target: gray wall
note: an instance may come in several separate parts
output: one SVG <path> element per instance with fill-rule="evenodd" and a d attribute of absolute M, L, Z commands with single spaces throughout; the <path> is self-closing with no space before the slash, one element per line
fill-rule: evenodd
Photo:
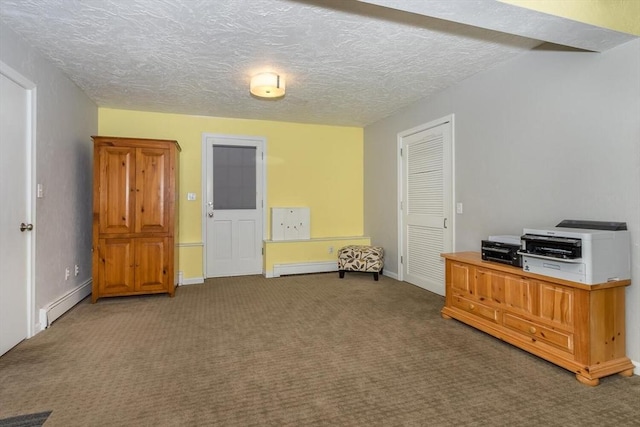
<path fill-rule="evenodd" d="M 453 113 L 455 148 L 455 200 L 464 203 L 464 213 L 455 217 L 455 251 L 479 250 L 480 239 L 497 234 L 521 234 L 522 228 L 539 225 L 554 225 L 562 219 L 584 219 L 628 222 L 632 240 L 632 285 L 626 289 L 627 353 L 636 363 L 640 362 L 640 280 L 640 40 L 635 40 L 603 53 L 592 53 L 536 49 L 487 72 L 478 74 L 436 96 L 423 100 L 388 118 L 366 127 L 364 132 L 365 234 L 371 236 L 373 244 L 385 246 L 385 270 L 397 274 L 397 219 L 396 204 L 397 178 L 396 155 L 397 133 Z"/>
<path fill-rule="evenodd" d="M 98 127 L 98 110 L 96 105 L 58 69 L 0 21 L 0 60 L 36 84 L 37 100 L 36 149 L 36 182 L 44 184 L 44 197 L 36 201 L 36 311 L 80 285 L 91 280 L 92 169 L 92 141 L 90 136 L 96 134 Z M 79 265 L 80 273 L 77 277 L 72 274 L 75 263 Z M 65 267 L 71 268 L 71 277 L 65 282 Z"/>

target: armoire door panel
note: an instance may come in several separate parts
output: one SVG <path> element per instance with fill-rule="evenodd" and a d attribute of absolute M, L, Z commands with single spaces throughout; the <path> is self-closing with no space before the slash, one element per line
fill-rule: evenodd
<path fill-rule="evenodd" d="M 99 152 L 100 185 L 98 191 L 100 220 L 99 225 L 100 234 L 124 234 L 133 232 L 134 227 L 134 206 L 135 154 L 135 150 L 129 147 L 106 147 Z"/>
<path fill-rule="evenodd" d="M 136 283 L 135 285 L 136 291 L 161 291 L 167 289 L 169 256 L 169 246 L 168 239 L 164 238 L 140 238 L 135 239 L 136 261 L 135 269 Z"/>
<path fill-rule="evenodd" d="M 100 239 L 98 248 L 99 252 L 99 288 L 100 294 L 120 294 L 134 291 L 134 249 L 131 239 Z"/>
<path fill-rule="evenodd" d="M 169 198 L 168 192 L 169 166 L 169 150 L 164 149 L 140 148 L 136 154 L 136 232 L 143 233 L 166 233 L 169 229 L 168 219 L 167 215 Z"/>

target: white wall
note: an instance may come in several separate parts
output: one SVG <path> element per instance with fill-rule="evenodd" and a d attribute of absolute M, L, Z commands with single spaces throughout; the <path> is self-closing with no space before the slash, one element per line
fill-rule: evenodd
<path fill-rule="evenodd" d="M 480 240 L 494 234 L 521 234 L 523 226 L 554 225 L 563 219 L 583 219 L 627 222 L 632 238 L 632 285 L 626 289 L 627 353 L 636 363 L 640 362 L 640 219 L 640 40 L 637 39 L 603 53 L 593 53 L 536 49 L 489 71 L 478 74 L 453 87 L 365 128 L 364 136 L 365 190 L 365 234 L 371 236 L 373 244 L 385 246 L 385 270 L 397 271 L 397 217 L 395 204 L 397 183 L 396 156 L 397 133 L 452 113 L 455 117 L 455 200 L 464 203 L 464 213 L 455 217 L 456 250 L 479 250 Z"/>
<path fill-rule="evenodd" d="M 44 185 L 44 198 L 37 199 L 35 229 L 36 233 L 36 312 L 81 285 L 89 282 L 91 278 L 92 186 L 92 136 L 98 132 L 98 107 L 72 82 L 58 69 L 0 21 L 0 60 L 36 84 L 37 98 L 36 153 L 36 181 Z M 67 266 L 72 270 L 71 277 L 65 281 L 64 273 Z M 72 274 L 75 263 L 79 265 L 80 273 L 77 277 Z"/>

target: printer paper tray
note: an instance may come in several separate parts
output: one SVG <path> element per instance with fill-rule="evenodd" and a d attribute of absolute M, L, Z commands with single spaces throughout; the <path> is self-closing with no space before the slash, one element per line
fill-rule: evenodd
<path fill-rule="evenodd" d="M 574 263 L 578 264 L 583 262 L 582 258 L 573 259 L 569 259 L 547 256 L 540 255 L 536 254 L 533 254 L 521 251 L 516 252 L 521 255 L 523 255 L 535 258 L 543 259 L 552 261 L 557 262 Z"/>

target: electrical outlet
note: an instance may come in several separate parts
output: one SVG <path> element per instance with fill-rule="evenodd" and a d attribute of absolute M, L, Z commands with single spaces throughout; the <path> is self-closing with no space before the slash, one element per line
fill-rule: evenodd
<path fill-rule="evenodd" d="M 71 269 L 67 268 L 65 270 L 65 280 L 68 280 L 70 276 L 70 270 Z"/>
<path fill-rule="evenodd" d="M 79 275 L 79 266 L 76 264 L 74 268 L 74 275 L 77 276 Z"/>
<path fill-rule="evenodd" d="M 333 246 L 329 246 L 328 249 L 328 253 L 331 254 L 334 252 L 334 248 Z"/>

